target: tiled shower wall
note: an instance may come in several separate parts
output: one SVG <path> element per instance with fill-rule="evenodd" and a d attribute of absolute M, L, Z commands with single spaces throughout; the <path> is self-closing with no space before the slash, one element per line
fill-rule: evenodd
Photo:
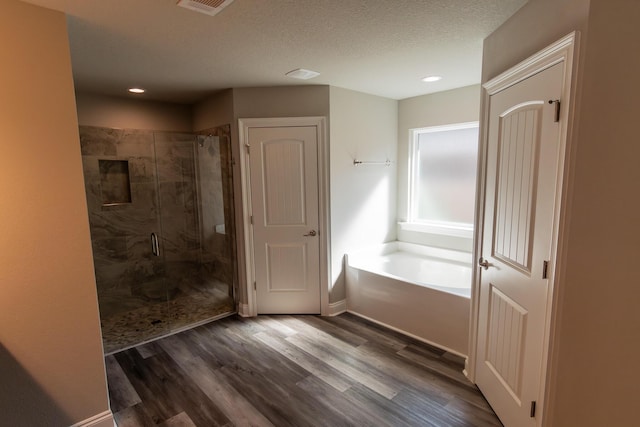
<path fill-rule="evenodd" d="M 101 297 L 110 291 L 120 292 L 125 295 L 137 293 L 136 286 L 165 275 L 165 264 L 151 253 L 150 246 L 150 234 L 159 232 L 158 196 L 153 132 L 147 131 L 84 127 L 80 129 L 80 137 L 95 269 L 99 300 L 104 301 Z M 131 197 L 131 203 L 109 205 L 104 203 L 99 165 L 99 160 L 128 160 Z M 101 303 L 101 315 L 110 314 L 119 308 L 125 310 L 126 306 L 113 304 L 106 314 L 105 307 Z"/>
<path fill-rule="evenodd" d="M 186 134 L 80 126 L 80 136 L 97 286 L 102 317 L 137 308 L 145 303 L 170 299 L 178 292 L 179 285 L 187 280 L 196 284 L 215 280 L 232 285 L 233 269 L 233 239 L 229 232 L 233 227 L 231 183 L 228 144 L 216 144 L 212 138 L 197 139 L 195 134 Z M 128 184 L 123 177 L 105 180 L 105 161 L 128 161 Z M 121 188 L 108 188 L 114 186 L 130 185 L 130 201 L 114 201 L 110 195 L 123 193 Z M 155 256 L 152 251 L 151 232 L 159 236 L 161 257 Z M 229 140 L 229 126 L 211 129 L 211 134 Z M 104 164 L 101 177 L 100 160 Z M 117 163 L 113 170 L 122 170 Z"/>

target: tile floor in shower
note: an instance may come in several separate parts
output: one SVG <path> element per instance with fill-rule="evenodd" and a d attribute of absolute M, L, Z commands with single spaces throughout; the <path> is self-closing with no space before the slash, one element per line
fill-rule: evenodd
<path fill-rule="evenodd" d="M 99 297 L 101 313 L 113 313 L 109 315 L 101 315 L 102 336 L 105 354 L 109 354 L 176 331 L 207 320 L 235 312 L 235 305 L 227 284 L 216 281 L 206 283 L 192 284 L 181 284 L 175 287 L 169 300 L 141 298 L 112 291 Z"/>

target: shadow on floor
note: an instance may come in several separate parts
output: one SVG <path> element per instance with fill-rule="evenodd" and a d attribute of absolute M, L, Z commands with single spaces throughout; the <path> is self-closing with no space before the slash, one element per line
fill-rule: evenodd
<path fill-rule="evenodd" d="M 1 342 L 0 345 L 0 412 L 2 418 L 0 424 L 13 427 L 54 426 L 68 426 L 74 424 L 70 418 L 53 400 L 4 346 Z"/>

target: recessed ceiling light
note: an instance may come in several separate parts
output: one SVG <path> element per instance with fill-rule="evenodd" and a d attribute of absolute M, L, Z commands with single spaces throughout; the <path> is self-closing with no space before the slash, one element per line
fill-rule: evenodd
<path fill-rule="evenodd" d="M 303 80 L 307 80 L 318 76 L 320 73 L 311 70 L 303 69 L 296 69 L 291 71 L 290 71 L 285 74 L 286 76 L 294 78 Z"/>
<path fill-rule="evenodd" d="M 423 82 L 428 82 L 428 83 L 432 82 L 436 82 L 442 79 L 442 77 L 440 76 L 429 76 L 422 79 Z"/>
<path fill-rule="evenodd" d="M 141 94 L 145 92 L 145 89 L 139 88 L 129 88 L 128 91 L 135 94 Z"/>

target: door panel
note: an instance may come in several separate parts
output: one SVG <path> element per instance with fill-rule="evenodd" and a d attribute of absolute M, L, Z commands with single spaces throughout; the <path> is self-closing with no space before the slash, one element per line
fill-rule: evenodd
<path fill-rule="evenodd" d="M 490 286 L 489 295 L 489 316 L 487 328 L 488 332 L 486 356 L 486 365 L 509 393 L 514 400 L 520 403 L 522 378 L 521 373 L 521 362 L 523 358 L 524 340 L 524 331 L 526 330 L 527 310 L 516 302 L 507 296 L 494 286 Z"/>
<path fill-rule="evenodd" d="M 266 226 L 304 225 L 306 223 L 305 186 L 304 140 L 275 140 L 262 143 L 262 167 L 264 203 L 265 210 L 264 214 Z"/>
<path fill-rule="evenodd" d="M 294 127 L 250 128 L 248 133 L 250 157 L 251 199 L 253 218 L 254 257 L 258 313 L 320 313 L 319 247 L 318 230 L 319 219 L 317 153 L 317 128 L 313 126 Z"/>
<path fill-rule="evenodd" d="M 550 262 L 552 244 L 554 207 L 559 160 L 560 125 L 554 121 L 555 109 L 548 101 L 560 99 L 563 77 L 563 64 L 558 64 L 492 96 L 490 100 L 486 192 L 482 248 L 489 268 L 480 270 L 480 301 L 477 364 L 477 384 L 504 424 L 508 426 L 535 426 L 535 418 L 530 417 L 531 402 L 537 401 L 540 394 L 548 281 L 544 276 L 545 261 Z"/>
<path fill-rule="evenodd" d="M 531 272 L 531 236 L 535 211 L 535 196 L 537 185 L 535 173 L 538 147 L 538 138 L 541 112 L 544 105 L 541 101 L 522 105 L 500 118 L 500 130 L 498 156 L 498 176 L 496 194 L 496 226 L 494 232 L 493 255 L 527 273 Z"/>
<path fill-rule="evenodd" d="M 268 271 L 266 282 L 268 292 L 291 292 L 300 291 L 305 292 L 307 289 L 307 278 L 306 251 L 306 243 L 298 244 L 267 244 L 266 262 Z"/>

